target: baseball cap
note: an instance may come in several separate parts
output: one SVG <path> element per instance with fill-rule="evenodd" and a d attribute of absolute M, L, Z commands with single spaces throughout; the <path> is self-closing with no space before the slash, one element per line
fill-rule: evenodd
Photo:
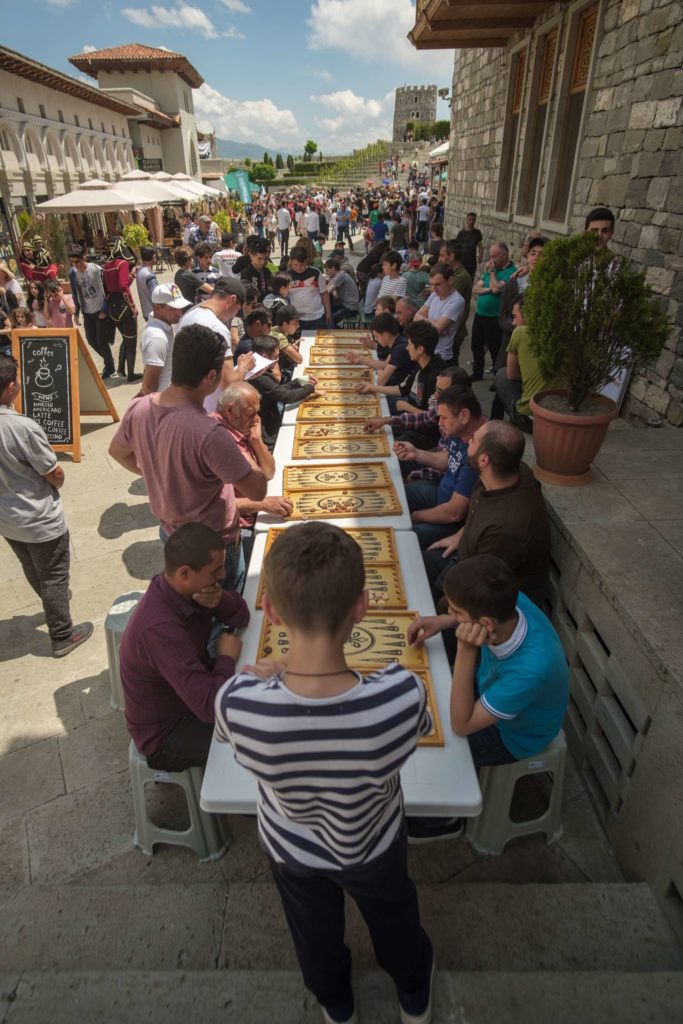
<path fill-rule="evenodd" d="M 218 278 L 214 283 L 214 292 L 212 293 L 214 297 L 225 297 L 229 295 L 233 295 L 237 297 L 240 303 L 244 303 L 246 296 L 246 290 L 244 285 L 240 278 L 232 275 L 228 276 L 226 275 Z"/>
<path fill-rule="evenodd" d="M 205 214 L 199 217 L 199 220 L 205 223 L 211 223 L 211 219 L 212 218 Z"/>
<path fill-rule="evenodd" d="M 185 299 L 177 285 L 171 283 L 158 285 L 152 292 L 151 300 L 153 305 L 166 305 L 175 309 L 185 309 L 193 304 Z"/>

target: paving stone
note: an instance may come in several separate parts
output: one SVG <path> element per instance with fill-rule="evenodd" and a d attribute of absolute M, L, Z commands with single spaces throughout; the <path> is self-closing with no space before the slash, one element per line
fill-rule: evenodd
<path fill-rule="evenodd" d="M 23 816 L 18 816 L 3 823 L 0 833 L 0 903 L 4 903 L 20 890 L 29 884 L 28 853 L 25 820 Z"/>
<path fill-rule="evenodd" d="M 678 476 L 649 476 L 638 479 L 626 479 L 618 478 L 614 481 L 620 492 L 644 519 L 651 520 L 655 518 L 661 520 L 669 518 L 676 520 L 681 519 L 681 508 L 680 503 L 682 471 Z"/>
<path fill-rule="evenodd" d="M 5 969 L 29 970 L 39 964 L 42 969 L 78 970 L 113 969 L 153 969 L 157 970 L 214 968 L 219 951 L 225 902 L 225 887 L 221 884 L 201 886 L 147 886 L 123 887 L 33 886 L 15 898 L 6 914 L 0 920 L 0 941 Z"/>
<path fill-rule="evenodd" d="M 683 556 L 683 519 L 664 520 L 657 518 L 652 520 L 652 524 L 655 528 L 672 546 L 679 555 Z"/>
<path fill-rule="evenodd" d="M 112 711 L 108 715 L 93 719 L 59 739 L 59 745 L 67 793 L 82 788 L 107 777 L 114 773 L 126 770 L 128 763 L 128 751 L 130 739 L 124 717 L 120 712 Z"/>
<path fill-rule="evenodd" d="M 621 492 L 594 467 L 591 483 L 587 486 L 576 488 L 543 484 L 544 495 L 558 517 L 567 528 L 579 523 L 583 524 L 596 522 L 625 523 L 640 520 L 640 513 Z"/>
<path fill-rule="evenodd" d="M 47 804 L 64 793 L 64 783 L 57 742 L 52 739 L 25 746 L 0 758 L 0 822 L 40 805 Z"/>
<path fill-rule="evenodd" d="M 126 770 L 78 791 L 64 796 L 38 807 L 27 814 L 27 828 L 32 879 L 38 883 L 65 879 L 105 862 L 129 849 L 132 845 L 134 830 L 134 819 L 129 774 Z"/>
<path fill-rule="evenodd" d="M 78 694 L 71 686 L 55 689 L 55 681 L 50 674 L 37 668 L 37 659 L 27 656 L 15 662 L 11 662 L 3 676 L 4 681 L 2 706 L 0 710 L 0 749 L 7 753 L 49 738 L 55 737 L 83 723 L 84 717 Z"/>
<path fill-rule="evenodd" d="M 441 970 L 677 970 L 683 967 L 683 953 L 678 949 L 647 885 L 623 884 L 557 884 L 510 885 L 486 883 L 422 886 L 419 892 L 422 922 L 439 952 Z M 293 953 L 275 886 L 236 884 L 230 887 L 219 966 L 237 969 L 255 967 L 292 969 Z M 347 940 L 359 967 L 371 967 L 374 961 L 367 931 L 353 905 L 347 910 Z M 267 933 L 253 926 L 256 919 L 269 921 Z"/>

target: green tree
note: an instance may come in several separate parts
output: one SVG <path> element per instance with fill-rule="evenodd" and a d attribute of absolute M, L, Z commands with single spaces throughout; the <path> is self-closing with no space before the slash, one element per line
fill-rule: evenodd
<path fill-rule="evenodd" d="M 247 157 L 243 160 L 245 167 L 249 168 L 252 166 L 252 162 L 251 158 Z"/>
<path fill-rule="evenodd" d="M 295 163 L 293 155 L 289 154 L 286 161 L 288 170 L 292 172 L 294 171 Z"/>
<path fill-rule="evenodd" d="M 276 171 L 270 164 L 263 162 L 254 165 L 252 169 L 253 178 L 258 181 L 268 181 L 273 180 L 276 176 Z"/>
<path fill-rule="evenodd" d="M 275 165 L 278 170 L 282 170 L 284 168 L 284 164 L 282 156 L 278 151 L 276 158 Z"/>
<path fill-rule="evenodd" d="M 304 155 L 308 154 L 308 158 L 311 159 L 313 155 L 317 152 L 318 147 L 316 141 L 309 139 L 306 143 L 304 149 Z"/>
<path fill-rule="evenodd" d="M 434 123 L 434 135 L 438 141 L 442 141 L 448 139 L 450 134 L 450 122 L 447 120 L 439 120 Z"/>
<path fill-rule="evenodd" d="M 657 359 L 666 339 L 670 324 L 641 272 L 634 269 L 626 258 L 618 256 L 606 248 L 598 248 L 595 234 L 587 232 L 565 238 L 559 238 L 546 245 L 525 294 L 524 313 L 529 329 L 531 348 L 537 358 L 540 371 L 546 380 L 562 379 L 567 383 L 569 409 L 575 413 L 590 394 L 598 391 L 622 369 Z"/>

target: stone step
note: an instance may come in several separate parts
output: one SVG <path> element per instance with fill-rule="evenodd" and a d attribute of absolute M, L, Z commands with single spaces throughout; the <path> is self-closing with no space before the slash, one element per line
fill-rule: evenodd
<path fill-rule="evenodd" d="M 283 1024 L 319 1024 L 321 1017 L 315 1000 L 304 988 L 297 971 L 179 971 L 153 972 L 111 971 L 30 972 L 0 975 L 2 1024 L 72 1024 L 76 1021 L 104 1024 L 217 1024 L 261 1024 L 272 1020 Z M 613 1020 L 623 1024 L 655 1024 L 678 1020 L 683 1002 L 683 974 L 667 972 L 453 972 L 438 970 L 434 981 L 434 1024 L 527 1024 L 530 1020 L 563 1024 L 602 1024 Z M 355 972 L 354 980 L 359 1016 L 364 1024 L 395 1024 L 398 1018 L 396 998 L 391 981 L 380 971 Z"/>
<path fill-rule="evenodd" d="M 8 902 L 0 919 L 0 954 L 4 971 L 29 971 L 37 966 L 44 970 L 206 970 L 217 966 L 237 970 L 292 970 L 296 967 L 291 943 L 275 887 L 269 880 L 229 884 L 216 880 L 204 884 L 136 885 L 33 885 Z M 683 969 L 683 957 L 646 884 L 535 884 L 449 883 L 419 886 L 423 922 L 434 943 L 441 967 L 446 970 L 561 971 L 666 971 Z M 366 928 L 352 903 L 347 916 L 347 935 L 356 963 L 362 968 L 376 966 Z"/>

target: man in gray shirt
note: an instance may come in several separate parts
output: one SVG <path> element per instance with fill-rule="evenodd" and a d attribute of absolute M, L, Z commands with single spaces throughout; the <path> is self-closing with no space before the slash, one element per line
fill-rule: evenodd
<path fill-rule="evenodd" d="M 85 249 L 81 244 L 75 243 L 69 247 L 69 259 L 71 266 L 69 277 L 75 309 L 75 323 L 79 325 L 79 319 L 82 313 L 87 342 L 102 358 L 104 363 L 103 380 L 111 377 L 115 369 L 111 346 L 107 340 L 104 324 L 106 317 L 106 299 L 104 291 L 102 269 L 96 264 L 87 262 L 85 258 Z"/>
<path fill-rule="evenodd" d="M 73 626 L 69 604 L 69 536 L 58 491 L 64 481 L 64 474 L 42 428 L 33 420 L 16 412 L 12 403 L 20 391 L 18 364 L 13 357 L 1 355 L 0 360 L 0 532 L 19 559 L 26 579 L 41 599 L 52 645 L 53 657 L 63 657 L 92 636 L 93 626 L 89 621 Z"/>
<path fill-rule="evenodd" d="M 325 263 L 325 272 L 328 282 L 328 287 L 332 300 L 332 317 L 336 327 L 345 319 L 357 319 L 359 315 L 359 293 L 357 285 L 346 271 L 340 269 L 336 259 L 330 258 Z"/>

